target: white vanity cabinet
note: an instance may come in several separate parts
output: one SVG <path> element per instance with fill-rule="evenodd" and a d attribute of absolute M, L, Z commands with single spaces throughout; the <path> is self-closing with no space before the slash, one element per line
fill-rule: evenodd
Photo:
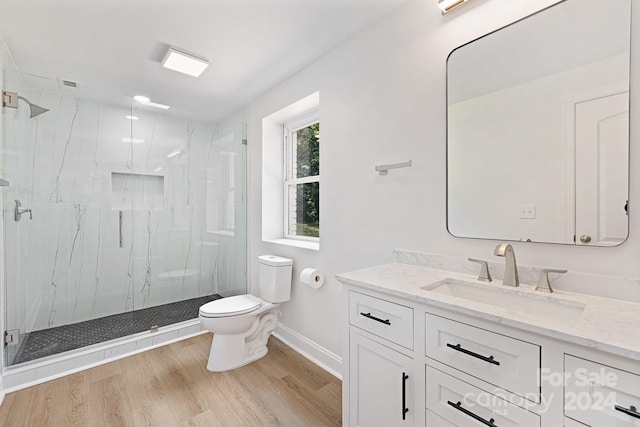
<path fill-rule="evenodd" d="M 405 291 L 403 267 L 393 265 L 388 268 L 397 273 L 396 287 L 388 290 L 382 284 L 386 278 L 370 284 L 356 274 L 357 280 L 346 275 L 338 277 L 345 283 L 345 305 L 350 323 L 346 329 L 343 386 L 343 425 L 364 427 L 395 426 L 459 427 L 485 426 L 508 427 L 640 427 L 640 352 L 617 350 L 606 342 L 589 341 L 577 336 L 560 335 L 553 329 L 548 330 L 505 322 L 504 318 L 490 312 L 484 313 L 451 303 L 445 304 L 422 293 Z M 412 268 L 413 280 L 420 283 L 416 270 Z"/>
<path fill-rule="evenodd" d="M 349 398 L 350 406 L 350 419 L 347 425 L 358 426 L 413 426 L 415 408 L 413 408 L 413 385 L 415 381 L 411 358 L 387 347 L 375 341 L 364 337 L 352 331 L 350 335 L 349 362 L 352 367 L 349 374 L 350 390 Z"/>
<path fill-rule="evenodd" d="M 353 291 L 348 293 L 349 321 L 348 343 L 349 353 L 348 392 L 344 394 L 349 410 L 345 416 L 344 425 L 367 427 L 388 426 L 413 426 L 417 408 L 414 405 L 416 378 L 413 355 L 414 331 L 414 309 L 403 305 Z M 421 412 L 425 409 L 420 407 Z"/>

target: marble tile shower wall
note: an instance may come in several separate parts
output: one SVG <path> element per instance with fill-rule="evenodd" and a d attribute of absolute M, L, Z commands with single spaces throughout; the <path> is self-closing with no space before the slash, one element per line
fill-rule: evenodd
<path fill-rule="evenodd" d="M 246 287 L 246 251 L 244 235 L 244 200 L 244 148 L 241 142 L 242 118 L 235 118 L 224 124 L 210 124 L 143 110 L 132 111 L 140 120 L 130 121 L 131 109 L 76 97 L 55 91 L 30 89 L 26 92 L 31 100 L 52 110 L 34 119 L 29 119 L 23 108 L 9 112 L 5 117 L 7 137 L 4 154 L 5 174 L 12 184 L 4 206 L 8 327 L 27 332 L 216 293 L 227 295 L 243 292 Z M 24 215 L 19 222 L 13 220 L 14 198 L 33 211 L 33 221 Z"/>

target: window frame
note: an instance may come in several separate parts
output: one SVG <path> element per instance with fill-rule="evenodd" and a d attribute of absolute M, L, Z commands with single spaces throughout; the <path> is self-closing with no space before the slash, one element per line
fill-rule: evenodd
<path fill-rule="evenodd" d="M 288 239 L 313 242 L 319 243 L 320 237 L 302 236 L 289 233 L 289 216 L 290 212 L 289 197 L 289 191 L 290 187 L 304 184 L 318 182 L 320 185 L 320 174 L 301 178 L 296 178 L 295 173 L 292 142 L 292 133 L 296 132 L 299 130 L 320 122 L 319 108 L 316 108 L 294 118 L 283 124 L 283 157 L 283 205 L 284 203 L 283 218 L 284 226 L 283 230 L 284 238 Z"/>

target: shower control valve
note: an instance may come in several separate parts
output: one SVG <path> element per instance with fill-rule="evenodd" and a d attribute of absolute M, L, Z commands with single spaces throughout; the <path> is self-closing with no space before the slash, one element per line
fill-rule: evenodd
<path fill-rule="evenodd" d="M 29 213 L 29 219 L 31 220 L 33 219 L 32 210 L 29 208 L 24 208 L 20 207 L 22 206 L 20 201 L 16 199 L 15 202 L 14 216 L 14 220 L 17 222 L 21 220 L 21 216 L 26 213 Z"/>

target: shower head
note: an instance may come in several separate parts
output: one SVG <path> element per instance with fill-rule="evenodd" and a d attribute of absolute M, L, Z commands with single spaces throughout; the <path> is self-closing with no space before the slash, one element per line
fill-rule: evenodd
<path fill-rule="evenodd" d="M 33 118 L 50 110 L 48 109 L 40 106 L 31 102 L 25 98 L 21 96 L 18 96 L 18 99 L 21 99 L 27 103 L 30 107 L 30 118 Z"/>
<path fill-rule="evenodd" d="M 25 101 L 30 107 L 30 118 L 33 118 L 50 110 L 40 106 L 31 102 L 27 99 L 12 92 L 3 92 L 3 106 L 8 107 L 14 108 L 18 108 L 18 99 Z"/>

